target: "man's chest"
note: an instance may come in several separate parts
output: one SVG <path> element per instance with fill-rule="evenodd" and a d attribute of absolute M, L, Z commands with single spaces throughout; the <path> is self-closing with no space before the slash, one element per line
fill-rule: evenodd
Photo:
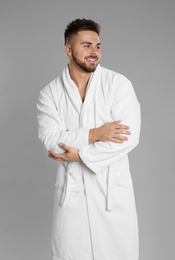
<path fill-rule="evenodd" d="M 102 89 L 98 90 L 95 90 L 93 94 L 90 96 L 87 95 L 87 93 L 84 93 L 84 102 L 82 102 L 82 97 L 78 91 L 77 92 L 74 96 L 70 96 L 69 93 L 63 91 L 62 95 L 60 99 L 57 104 L 58 104 L 58 109 L 62 120 L 68 129 L 78 128 L 85 127 L 90 128 L 97 127 L 107 122 L 113 121 L 112 117 L 111 116 L 111 100 L 113 98 L 108 95 L 110 94 L 106 92 Z"/>

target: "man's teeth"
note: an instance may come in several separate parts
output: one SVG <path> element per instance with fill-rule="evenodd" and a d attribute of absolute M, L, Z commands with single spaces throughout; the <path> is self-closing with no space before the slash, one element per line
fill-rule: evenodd
<path fill-rule="evenodd" d="M 88 59 L 89 61 L 93 61 L 93 62 L 97 60 L 95 59 Z"/>

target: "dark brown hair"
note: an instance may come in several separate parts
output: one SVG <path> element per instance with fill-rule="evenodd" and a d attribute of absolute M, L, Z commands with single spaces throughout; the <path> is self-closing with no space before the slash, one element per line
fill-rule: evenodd
<path fill-rule="evenodd" d="M 64 34 L 65 44 L 67 44 L 71 36 L 77 33 L 78 31 L 89 30 L 96 32 L 99 36 L 100 30 L 100 25 L 92 20 L 87 20 L 83 18 L 84 19 L 78 19 L 74 20 L 68 24 L 65 30 Z"/>

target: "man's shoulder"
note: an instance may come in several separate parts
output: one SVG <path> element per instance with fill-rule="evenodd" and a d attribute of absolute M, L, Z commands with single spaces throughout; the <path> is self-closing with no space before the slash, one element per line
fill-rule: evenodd
<path fill-rule="evenodd" d="M 44 93 L 53 92 L 57 90 L 60 85 L 61 87 L 62 75 L 60 75 L 58 76 L 48 83 L 48 84 L 40 91 Z"/>
<path fill-rule="evenodd" d="M 122 84 L 123 83 L 130 83 L 130 81 L 126 76 L 121 73 L 115 71 L 101 66 L 101 74 L 104 79 L 108 80 L 112 83 Z"/>

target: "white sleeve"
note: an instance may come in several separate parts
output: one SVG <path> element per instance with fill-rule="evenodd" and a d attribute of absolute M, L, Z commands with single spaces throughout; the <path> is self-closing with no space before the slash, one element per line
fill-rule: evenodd
<path fill-rule="evenodd" d="M 66 151 L 60 147 L 59 147 L 58 143 L 62 142 L 69 146 L 79 149 L 80 149 L 80 146 L 85 146 L 89 145 L 89 129 L 81 128 L 83 129 L 67 129 L 62 120 L 61 117 L 60 113 L 57 106 L 56 106 L 54 98 L 49 86 L 47 86 L 40 92 L 39 99 L 37 104 L 38 114 L 37 116 L 38 120 L 38 132 L 39 138 L 41 141 L 46 150 L 47 151 L 52 150 L 57 153 L 63 153 Z"/>
<path fill-rule="evenodd" d="M 121 124 L 129 125 L 130 129 L 131 135 L 127 135 L 128 140 L 121 143 L 107 142 L 103 142 L 99 141 L 92 144 L 87 147 L 81 147 L 79 154 L 82 160 L 93 172 L 97 174 L 99 173 L 122 157 L 129 153 L 131 150 L 137 146 L 139 142 L 140 128 L 141 119 L 140 110 L 140 105 L 135 94 L 134 90 L 130 81 L 125 79 L 121 85 L 116 88 L 115 95 L 111 108 L 111 115 L 113 120 L 116 121 L 121 120 Z"/>

